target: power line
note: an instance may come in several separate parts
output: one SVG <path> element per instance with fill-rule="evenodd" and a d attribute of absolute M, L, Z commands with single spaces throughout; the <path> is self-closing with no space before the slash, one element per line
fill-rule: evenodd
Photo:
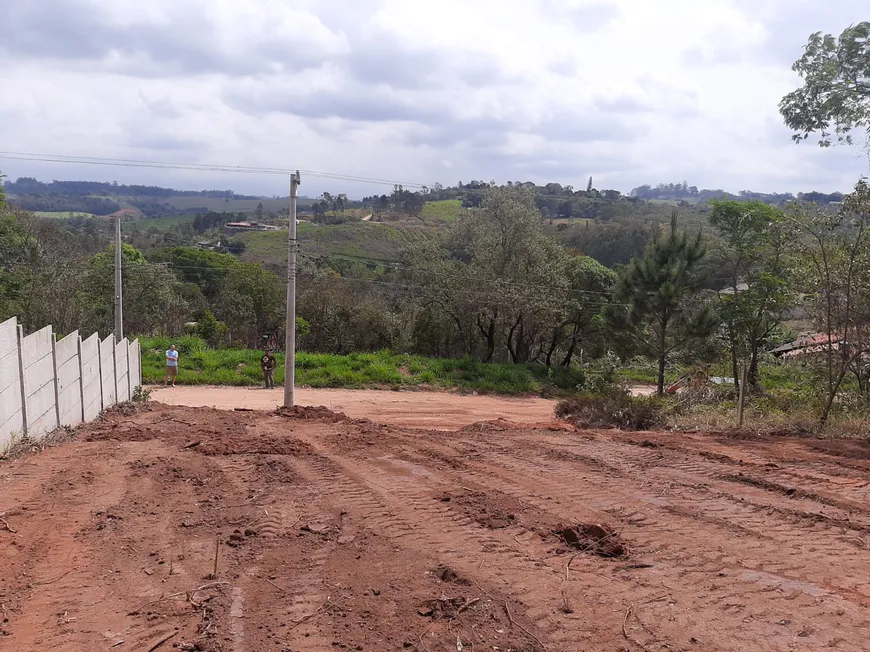
<path fill-rule="evenodd" d="M 163 161 L 156 161 L 49 154 L 0 151 L 0 159 L 30 161 L 112 166 L 119 167 L 133 167 L 163 169 L 176 169 L 192 171 L 217 172 L 275 175 L 288 176 L 296 169 L 269 167 L 260 167 L 233 165 L 186 163 L 175 163 Z M 398 185 L 422 189 L 428 186 L 420 183 L 373 178 L 339 173 L 299 169 L 307 175 L 326 179 L 378 185 Z"/>

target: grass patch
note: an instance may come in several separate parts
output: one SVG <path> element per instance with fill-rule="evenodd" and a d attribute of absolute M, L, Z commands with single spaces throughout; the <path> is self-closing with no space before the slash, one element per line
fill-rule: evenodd
<path fill-rule="evenodd" d="M 422 215 L 423 219 L 444 222 L 451 222 L 457 219 L 463 211 L 462 206 L 462 200 L 444 200 L 433 202 L 428 202 L 423 206 Z"/>
<path fill-rule="evenodd" d="M 36 217 L 55 219 L 62 219 L 72 217 L 90 218 L 96 216 L 93 214 L 84 212 L 72 211 L 34 211 L 33 213 Z"/>
<path fill-rule="evenodd" d="M 317 388 L 390 388 L 397 389 L 436 388 L 512 395 L 533 394 L 549 394 L 573 391 L 585 381 L 581 371 L 569 369 L 548 369 L 540 365 L 518 365 L 480 362 L 468 359 L 442 359 L 380 351 L 372 353 L 353 353 L 346 356 L 300 352 L 297 356 L 296 380 L 299 385 Z M 161 383 L 164 376 L 164 351 L 174 342 L 180 351 L 179 384 L 254 386 L 263 383 L 259 365 L 260 351 L 236 349 L 209 350 L 197 337 L 188 337 L 178 340 L 163 338 L 141 338 L 143 383 Z M 278 367 L 275 375 L 276 383 L 282 383 L 284 376 L 284 355 L 278 353 Z"/>
<path fill-rule="evenodd" d="M 208 210 L 219 212 L 253 212 L 260 203 L 266 212 L 276 212 L 289 207 L 289 199 L 227 199 L 198 196 L 173 196 L 165 198 L 159 198 L 159 203 L 166 203 L 180 212 Z M 307 198 L 299 198 L 298 203 L 299 207 L 312 205 L 315 201 Z"/>
<path fill-rule="evenodd" d="M 155 218 L 144 218 L 139 220 L 127 221 L 122 221 L 122 231 L 126 232 L 133 231 L 147 231 L 153 228 L 163 231 L 169 231 L 171 227 L 192 223 L 194 219 L 194 215 L 183 215 L 179 216 L 175 216 Z"/>
<path fill-rule="evenodd" d="M 317 256 L 357 258 L 377 262 L 398 261 L 402 249 L 408 244 L 422 237 L 426 237 L 427 230 L 420 225 L 415 228 L 396 227 L 388 224 L 369 222 L 358 222 L 332 225 L 314 224 L 303 221 L 298 225 L 297 236 L 300 246 L 306 253 Z M 241 260 L 273 264 L 279 264 L 286 260 L 287 232 L 283 231 L 240 233 L 235 237 L 247 246 Z"/>

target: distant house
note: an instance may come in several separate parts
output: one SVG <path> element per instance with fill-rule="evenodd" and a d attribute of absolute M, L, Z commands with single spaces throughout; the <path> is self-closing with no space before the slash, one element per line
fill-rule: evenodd
<path fill-rule="evenodd" d="M 724 295 L 731 295 L 735 294 L 735 289 L 732 287 L 727 287 L 719 291 L 719 294 Z M 737 292 L 744 292 L 749 289 L 749 285 L 744 282 L 739 282 L 736 289 Z"/>
<path fill-rule="evenodd" d="M 776 348 L 771 351 L 775 357 L 788 358 L 807 356 L 826 352 L 828 347 L 828 333 L 818 333 L 808 336 L 802 337 Z M 839 347 L 843 340 L 842 336 L 838 334 L 831 334 L 831 346 L 834 351 L 839 350 Z"/>
<path fill-rule="evenodd" d="M 243 222 L 231 222 L 224 225 L 224 230 L 229 233 L 233 233 L 251 231 L 278 231 L 281 229 L 276 226 L 261 224 L 257 222 L 241 221 Z"/>

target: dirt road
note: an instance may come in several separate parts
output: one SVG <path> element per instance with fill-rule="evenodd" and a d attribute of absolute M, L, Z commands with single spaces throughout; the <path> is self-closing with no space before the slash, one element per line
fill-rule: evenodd
<path fill-rule="evenodd" d="M 354 418 L 367 418 L 379 423 L 439 429 L 453 429 L 482 420 L 500 418 L 526 423 L 547 422 L 552 421 L 555 401 L 539 398 L 514 398 L 484 395 L 476 396 L 443 392 L 324 389 L 298 388 L 296 392 L 296 404 L 310 406 L 324 406 L 332 410 L 344 413 Z M 268 390 L 259 388 L 221 387 L 180 387 L 165 389 L 157 388 L 152 399 L 168 404 L 229 409 L 241 407 L 269 410 L 283 404 L 283 388 Z"/>
<path fill-rule="evenodd" d="M 865 650 L 870 623 L 870 448 L 865 444 L 804 439 L 730 438 L 707 435 L 595 432 L 494 423 L 473 425 L 451 432 L 419 430 L 344 419 L 324 410 L 297 410 L 292 416 L 151 405 L 84 427 L 77 441 L 0 464 L 0 593 L 2 650 L 206 650 L 231 652 L 367 650 L 546 652 L 688 650 L 708 651 Z"/>

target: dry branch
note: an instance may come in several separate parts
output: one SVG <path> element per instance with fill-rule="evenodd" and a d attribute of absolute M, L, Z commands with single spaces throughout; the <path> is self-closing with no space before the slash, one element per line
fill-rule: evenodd
<path fill-rule="evenodd" d="M 507 602 L 505 602 L 504 606 L 509 622 L 511 626 L 515 626 L 532 639 L 540 646 L 542 652 L 546 652 L 546 648 L 541 640 L 531 632 L 523 626 L 515 621 L 512 616 Z"/>
<path fill-rule="evenodd" d="M 147 652 L 152 652 L 161 646 L 169 640 L 178 634 L 178 631 L 176 630 L 156 641 L 152 646 L 148 648 Z"/>
<path fill-rule="evenodd" d="M 291 621 L 291 625 L 287 629 L 292 629 L 321 613 L 326 607 L 330 605 L 330 597 L 327 597 L 324 603 L 315 611 L 297 620 Z"/>

